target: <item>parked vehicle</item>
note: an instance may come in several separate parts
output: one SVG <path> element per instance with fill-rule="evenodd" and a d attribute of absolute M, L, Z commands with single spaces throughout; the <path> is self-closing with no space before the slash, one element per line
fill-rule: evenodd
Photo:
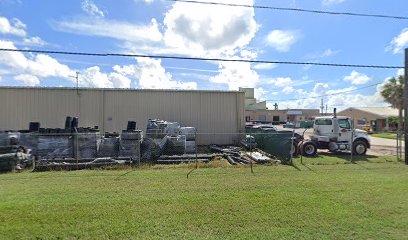
<path fill-rule="evenodd" d="M 370 141 L 367 132 L 362 130 L 352 128 L 352 120 L 348 117 L 337 117 L 335 112 L 334 116 L 315 117 L 313 128 L 313 135 L 310 136 L 310 139 L 305 141 L 298 146 L 304 156 L 312 156 L 316 155 L 318 149 L 327 149 L 330 151 L 353 151 L 353 154 L 360 155 L 365 155 L 369 147 L 370 149 Z"/>

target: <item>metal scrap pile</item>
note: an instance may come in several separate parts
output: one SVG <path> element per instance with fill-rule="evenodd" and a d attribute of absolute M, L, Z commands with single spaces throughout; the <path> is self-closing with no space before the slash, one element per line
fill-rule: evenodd
<path fill-rule="evenodd" d="M 29 151 L 24 146 L 18 145 L 14 134 L 4 133 L 6 132 L 0 132 L 0 172 L 10 171 L 17 170 L 21 170 L 27 167 L 31 166 L 33 161 L 32 156 Z"/>
<path fill-rule="evenodd" d="M 178 122 L 170 122 L 157 119 L 149 119 L 148 122 L 146 132 L 146 137 L 151 139 L 159 146 L 161 150 L 161 154 L 168 155 L 182 155 L 186 153 L 196 153 L 196 127 L 181 127 Z"/>
<path fill-rule="evenodd" d="M 233 146 L 223 147 L 216 145 L 212 145 L 211 144 L 210 149 L 214 151 L 223 153 L 223 157 L 232 165 L 246 164 L 250 164 L 252 160 L 256 163 L 280 163 L 280 160 L 277 160 L 268 154 L 258 149 L 251 148 L 250 151 L 246 151 L 239 147 Z M 252 148 L 252 143 L 251 146 Z"/>

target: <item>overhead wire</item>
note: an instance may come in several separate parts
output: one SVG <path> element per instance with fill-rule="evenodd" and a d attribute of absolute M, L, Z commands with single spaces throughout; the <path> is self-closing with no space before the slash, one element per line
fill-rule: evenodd
<path fill-rule="evenodd" d="M 271 6 L 252 5 L 244 4 L 229 3 L 215 2 L 206 2 L 194 0 L 166 0 L 172 2 L 180 2 L 198 4 L 214 5 L 218 5 L 234 7 L 241 7 L 259 9 L 286 11 L 302 12 L 318 14 L 339 15 L 351 16 L 358 17 L 362 17 L 381 18 L 399 20 L 408 20 L 408 17 L 404 16 L 385 15 L 381 14 L 370 14 L 364 13 L 346 12 L 342 12 L 328 11 L 308 9 L 298 8 L 277 7 Z"/>
<path fill-rule="evenodd" d="M 98 53 L 82 52 L 60 51 L 41 50 L 25 49 L 20 49 L 0 48 L 0 51 L 5 52 L 13 52 L 36 53 L 50 54 L 71 55 L 93 56 L 98 57 L 134 57 L 151 58 L 170 59 L 185 60 L 208 61 L 235 62 L 258 63 L 285 64 L 283 65 L 309 65 L 318 66 L 341 67 L 364 68 L 391 69 L 400 69 L 404 66 L 381 65 L 359 64 L 328 63 L 316 62 L 309 62 L 287 61 L 258 60 L 244 59 L 237 59 L 215 58 L 192 57 L 178 56 L 159 55 L 139 54 L 135 54 L 127 53 L 129 54 L 117 53 Z"/>

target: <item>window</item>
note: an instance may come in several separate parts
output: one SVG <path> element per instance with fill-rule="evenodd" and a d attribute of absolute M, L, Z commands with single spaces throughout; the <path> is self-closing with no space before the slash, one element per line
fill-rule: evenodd
<path fill-rule="evenodd" d="M 332 125 L 332 120 L 330 119 L 316 119 L 315 121 L 315 125 Z"/>
<path fill-rule="evenodd" d="M 273 121 L 275 122 L 279 122 L 280 121 L 280 117 L 278 116 L 273 116 Z"/>
<path fill-rule="evenodd" d="M 251 121 L 250 116 L 246 116 L 245 118 L 246 122 L 250 122 Z"/>
<path fill-rule="evenodd" d="M 258 117 L 259 121 L 266 121 L 267 117 L 266 119 L 266 115 L 259 115 Z"/>
<path fill-rule="evenodd" d="M 338 119 L 339 127 L 341 128 L 350 129 L 350 121 L 349 123 L 348 119 Z"/>
<path fill-rule="evenodd" d="M 360 125 L 366 125 L 367 123 L 367 119 L 366 118 L 362 118 L 362 119 L 357 120 L 357 124 Z"/>

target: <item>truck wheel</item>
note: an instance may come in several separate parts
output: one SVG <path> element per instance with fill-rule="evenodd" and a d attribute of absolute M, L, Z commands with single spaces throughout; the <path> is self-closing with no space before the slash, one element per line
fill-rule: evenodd
<path fill-rule="evenodd" d="M 353 154 L 360 155 L 365 155 L 367 151 L 367 145 L 364 141 L 358 140 L 353 143 Z"/>
<path fill-rule="evenodd" d="M 314 156 L 317 154 L 317 147 L 314 143 L 310 142 L 305 142 L 304 144 L 303 142 L 302 149 L 301 147 L 303 156 L 309 156 L 307 157 Z"/>

